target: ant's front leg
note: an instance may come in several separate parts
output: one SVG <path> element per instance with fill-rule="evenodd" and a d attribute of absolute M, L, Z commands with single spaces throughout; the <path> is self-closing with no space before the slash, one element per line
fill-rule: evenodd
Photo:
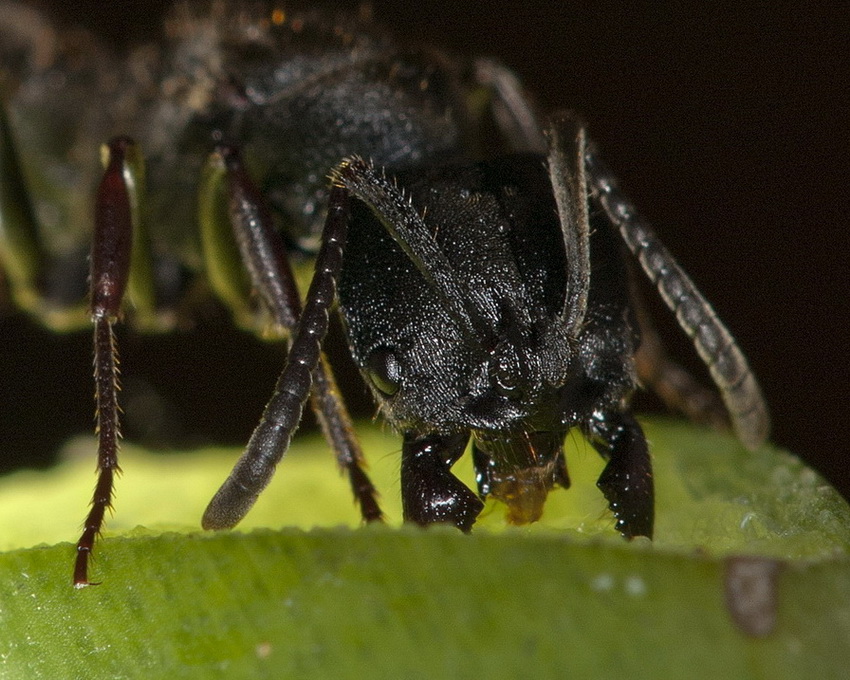
<path fill-rule="evenodd" d="M 654 488 L 651 461 L 644 433 L 632 414 L 627 412 L 609 412 L 593 419 L 585 431 L 593 445 L 608 462 L 596 485 L 602 490 L 616 519 L 616 528 L 627 538 L 642 536 L 652 538 L 654 521 Z"/>
<path fill-rule="evenodd" d="M 403 445 L 401 469 L 401 486 L 404 520 L 425 526 L 434 523 L 450 523 L 465 532 L 469 531 L 484 506 L 483 501 L 450 472 L 450 467 L 463 455 L 469 435 L 466 431 L 457 434 L 447 435 L 430 434 L 421 437 L 406 432 Z"/>

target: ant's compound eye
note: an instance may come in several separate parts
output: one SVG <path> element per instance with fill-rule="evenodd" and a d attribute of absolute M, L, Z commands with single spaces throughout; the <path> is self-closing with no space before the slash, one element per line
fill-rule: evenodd
<path fill-rule="evenodd" d="M 391 396 L 398 391 L 401 378 L 401 367 L 395 354 L 389 348 L 379 348 L 371 352 L 366 362 L 365 371 L 369 379 L 376 388 L 386 396 Z"/>

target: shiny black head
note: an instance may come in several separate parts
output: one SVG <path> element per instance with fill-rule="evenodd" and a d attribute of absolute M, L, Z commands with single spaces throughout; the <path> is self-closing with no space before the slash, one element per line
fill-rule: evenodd
<path fill-rule="evenodd" d="M 561 396 L 581 373 L 574 311 L 569 298 L 570 283 L 564 235 L 544 157 L 527 155 L 400 175 L 389 181 L 364 164 L 357 168 L 357 178 L 369 173 L 368 182 L 346 181 L 354 195 L 345 260 L 339 284 L 339 296 L 353 356 L 377 398 L 382 412 L 398 430 L 420 434 L 470 432 L 479 458 L 489 473 L 478 482 L 482 494 L 511 497 L 524 494 L 523 488 L 544 489 L 539 506 L 552 484 L 566 477 L 556 470 L 564 434 L 574 422 L 572 412 Z M 519 514 L 536 520 L 537 509 Z"/>
<path fill-rule="evenodd" d="M 373 187 L 357 186 L 339 292 L 340 301 L 354 358 L 379 400 L 384 414 L 399 430 L 469 430 L 507 431 L 557 423 L 561 419 L 550 408 L 556 391 L 569 379 L 577 347 L 563 319 L 567 265 L 557 212 L 543 158 L 526 156 L 412 174 L 406 173 L 389 180 L 375 176 L 382 192 Z"/>

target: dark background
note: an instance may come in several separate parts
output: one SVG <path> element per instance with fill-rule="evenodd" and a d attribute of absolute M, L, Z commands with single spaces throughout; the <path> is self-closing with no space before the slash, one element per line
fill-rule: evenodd
<path fill-rule="evenodd" d="M 663 2 L 643 3 L 490 2 L 421 0 L 417 3 L 374 2 L 375 16 L 408 38 L 435 42 L 460 53 L 493 55 L 516 70 L 544 110 L 565 106 L 579 111 L 629 196 L 651 222 L 739 340 L 763 386 L 774 417 L 773 440 L 801 455 L 850 497 L 846 439 L 850 257 L 848 208 L 850 169 L 850 62 L 848 13 L 837 3 L 743 3 Z M 209 319 L 193 332 L 151 339 L 122 333 L 122 353 L 129 434 L 163 440 L 178 432 L 190 441 L 245 441 L 282 364 L 280 350 L 229 330 L 225 323 Z M 92 421 L 89 336 L 56 337 L 18 316 L 0 318 L 0 469 L 9 469 L 25 459 L 35 466 L 49 461 L 56 446 L 71 433 L 88 431 Z M 118 42 L 143 36 L 165 2 L 45 3 L 63 16 L 76 18 Z M 157 431 L 142 433 L 150 419 L 132 420 L 153 393 L 160 394 L 167 416 Z M 663 330 L 676 355 L 698 365 L 682 335 L 669 324 Z"/>

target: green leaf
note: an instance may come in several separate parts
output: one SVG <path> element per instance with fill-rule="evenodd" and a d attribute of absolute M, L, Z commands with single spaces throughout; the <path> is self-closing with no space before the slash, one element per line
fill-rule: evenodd
<path fill-rule="evenodd" d="M 17 473 L 0 480 L 0 547 L 10 551 L 0 556 L 0 678 L 414 678 L 623 677 L 778 678 L 843 678 L 850 658 L 850 509 L 835 491 L 793 457 L 767 446 L 751 454 L 726 437 L 680 424 L 650 421 L 646 426 L 657 470 L 657 540 L 622 541 L 595 483 L 603 464 L 580 437 L 568 440 L 572 489 L 552 492 L 543 521 L 529 528 L 505 530 L 502 509 L 488 505 L 480 527 L 470 537 L 442 528 L 425 531 L 397 526 L 360 528 L 345 480 L 335 473 L 331 454 L 318 439 L 304 437 L 282 463 L 275 480 L 247 519 L 247 533 L 193 534 L 202 510 L 240 451 L 222 450 L 156 455 L 125 446 L 113 520 L 97 548 L 93 576 L 104 584 L 80 590 L 71 588 L 73 544 L 28 548 L 24 546 L 76 539 L 94 479 L 92 443 L 74 442 L 64 463 L 47 473 Z M 398 439 L 367 428 L 364 443 L 392 525 L 398 525 Z"/>

